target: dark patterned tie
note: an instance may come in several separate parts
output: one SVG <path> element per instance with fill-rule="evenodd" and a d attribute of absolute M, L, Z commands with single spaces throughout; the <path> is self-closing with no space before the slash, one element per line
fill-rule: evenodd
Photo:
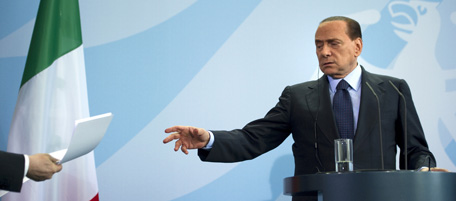
<path fill-rule="evenodd" d="M 345 80 L 341 80 L 336 88 L 337 90 L 334 96 L 333 101 L 333 108 L 336 120 L 336 123 L 338 127 L 340 136 L 342 138 L 346 138 L 353 139 L 354 135 L 354 124 L 353 109 L 350 95 L 348 91 L 349 85 Z"/>

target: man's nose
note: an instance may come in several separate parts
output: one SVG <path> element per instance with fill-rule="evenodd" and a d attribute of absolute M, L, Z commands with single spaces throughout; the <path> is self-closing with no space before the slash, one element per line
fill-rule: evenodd
<path fill-rule="evenodd" d="M 329 47 L 327 45 L 323 45 L 321 51 L 321 55 L 325 57 L 329 57 L 331 55 L 331 51 Z"/>

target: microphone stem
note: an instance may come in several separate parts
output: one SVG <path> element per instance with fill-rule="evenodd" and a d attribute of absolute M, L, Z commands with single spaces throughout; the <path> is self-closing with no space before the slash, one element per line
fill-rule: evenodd
<path fill-rule="evenodd" d="M 383 171 L 384 169 L 384 162 L 383 149 L 383 145 L 381 123 L 381 111 L 380 106 L 379 99 L 377 95 L 371 86 L 367 81 L 366 83 L 367 85 L 371 91 L 374 95 L 377 101 L 378 114 L 379 124 L 379 135 L 380 145 L 381 163 L 381 167 Z"/>
<path fill-rule="evenodd" d="M 407 109 L 405 97 L 400 91 L 392 82 L 390 79 L 389 82 L 401 97 L 403 101 L 404 105 L 404 121 L 403 125 L 404 129 L 404 140 L 405 164 L 405 170 L 408 170 L 408 147 L 407 140 L 408 142 L 407 131 Z"/>

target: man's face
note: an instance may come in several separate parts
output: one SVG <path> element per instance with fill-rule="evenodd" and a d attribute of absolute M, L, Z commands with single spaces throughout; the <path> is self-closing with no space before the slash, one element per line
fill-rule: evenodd
<path fill-rule="evenodd" d="M 319 61 L 320 68 L 323 73 L 336 79 L 343 78 L 351 72 L 357 66 L 357 58 L 360 54 L 362 50 L 362 39 L 358 38 L 354 40 L 351 40 L 346 31 L 347 27 L 346 22 L 342 21 L 332 21 L 328 22 L 325 22 L 320 25 L 317 30 L 315 36 L 316 53 Z"/>

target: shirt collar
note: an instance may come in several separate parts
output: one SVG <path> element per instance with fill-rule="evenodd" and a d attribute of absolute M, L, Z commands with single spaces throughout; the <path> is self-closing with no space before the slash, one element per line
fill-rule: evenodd
<path fill-rule="evenodd" d="M 353 90 L 358 91 L 360 87 L 360 86 L 362 71 L 358 63 L 354 70 L 347 75 L 347 76 L 343 78 L 349 84 Z M 336 88 L 338 84 L 342 79 L 335 79 L 329 76 L 327 76 L 329 81 L 330 86 L 330 90 L 333 92 L 336 92 Z"/>

